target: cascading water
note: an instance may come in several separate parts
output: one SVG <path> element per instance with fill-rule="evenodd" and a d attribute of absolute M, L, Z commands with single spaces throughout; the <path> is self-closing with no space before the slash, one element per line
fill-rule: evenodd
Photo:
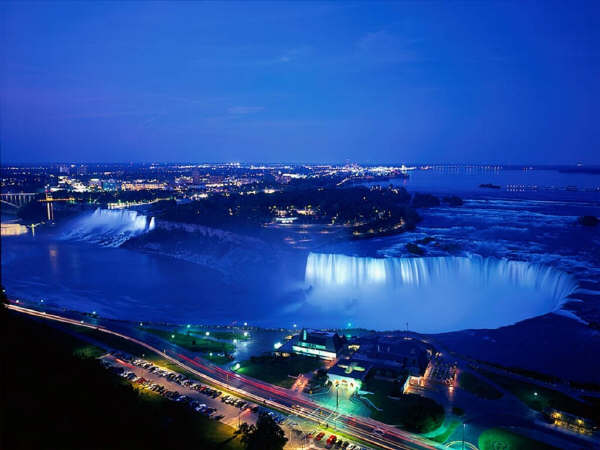
<path fill-rule="evenodd" d="M 132 210 L 110 210 L 97 208 L 93 213 L 85 215 L 75 220 L 70 226 L 70 230 L 63 235 L 63 239 L 72 239 L 86 241 L 109 247 L 118 247 L 130 238 L 154 229 L 155 225 L 155 221 L 154 217 L 149 218 Z"/>
<path fill-rule="evenodd" d="M 415 330 L 433 332 L 470 328 L 495 328 L 559 309 L 566 299 L 577 287 L 575 280 L 569 275 L 551 267 L 519 261 L 479 257 L 384 258 L 354 257 L 337 254 L 320 254 L 310 253 L 306 262 L 305 282 L 311 289 L 308 300 L 315 306 L 327 309 L 336 310 L 364 321 L 363 326 L 375 328 L 400 328 L 407 322 L 412 323 Z"/>

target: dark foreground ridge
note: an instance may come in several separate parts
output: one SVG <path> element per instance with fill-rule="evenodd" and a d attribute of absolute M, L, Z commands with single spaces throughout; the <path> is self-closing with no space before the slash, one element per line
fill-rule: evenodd
<path fill-rule="evenodd" d="M 240 441 L 233 434 L 232 428 L 207 419 L 163 398 L 141 395 L 126 382 L 102 368 L 96 357 L 101 353 L 100 349 L 55 329 L 47 324 L 28 319 L 0 308 L 2 327 L 5 336 L 3 361 L 2 412 L 2 434 L 0 438 L 0 449 L 156 449 L 175 448 L 234 449 L 242 448 Z"/>

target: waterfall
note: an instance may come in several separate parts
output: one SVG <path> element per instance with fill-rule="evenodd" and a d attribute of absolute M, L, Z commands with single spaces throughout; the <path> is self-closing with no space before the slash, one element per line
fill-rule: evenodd
<path fill-rule="evenodd" d="M 110 247 L 118 247 L 130 238 L 154 229 L 155 227 L 155 221 L 154 217 L 148 217 L 132 210 L 110 210 L 98 208 L 93 213 L 89 213 L 75 220 L 70 226 L 70 230 L 63 234 L 63 239 L 72 239 L 91 242 Z"/>
<path fill-rule="evenodd" d="M 326 254 L 310 253 L 307 259 L 305 273 L 305 284 L 313 288 L 308 299 L 315 306 L 359 315 L 365 323 L 374 328 L 401 326 L 404 320 L 409 320 L 421 330 L 436 331 L 470 328 L 492 328 L 558 310 L 578 285 L 572 276 L 552 267 L 520 261 L 483 257 L 476 255 L 467 257 L 380 258 L 347 256 L 340 254 Z"/>
<path fill-rule="evenodd" d="M 338 254 L 322 254 L 310 253 L 306 262 L 305 280 L 308 285 L 317 286 L 332 286 L 360 288 L 381 285 L 389 288 L 401 286 L 423 286 L 435 280 L 443 280 L 468 278 L 482 285 L 498 280 L 515 285 L 524 286 L 546 291 L 556 298 L 564 298 L 573 292 L 577 285 L 575 281 L 570 275 L 548 266 L 504 259 L 486 258 L 477 255 L 469 257 L 389 258 L 355 257 Z"/>

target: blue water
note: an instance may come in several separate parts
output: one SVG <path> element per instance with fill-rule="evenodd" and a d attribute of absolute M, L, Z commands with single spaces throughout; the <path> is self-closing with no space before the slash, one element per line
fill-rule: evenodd
<path fill-rule="evenodd" d="M 466 269 L 451 258 L 456 267 L 443 275 L 431 276 L 427 284 L 398 290 L 387 285 L 380 289 L 347 291 L 334 289 L 305 278 L 309 251 L 287 250 L 268 257 L 241 242 L 235 242 L 235 252 L 221 254 L 213 249 L 190 262 L 177 258 L 122 248 L 112 248 L 131 236 L 148 231 L 152 218 L 134 214 L 98 211 L 71 222 L 30 235 L 2 239 L 2 280 L 10 296 L 37 302 L 41 300 L 62 307 L 98 313 L 110 317 L 183 323 L 213 324 L 246 321 L 252 324 L 276 327 L 307 326 L 339 327 L 351 322 L 356 326 L 379 329 L 403 328 L 408 320 L 416 331 L 438 332 L 472 328 L 494 328 L 564 308 L 584 321 L 594 319 L 598 313 L 588 302 L 568 302 L 564 297 L 569 294 L 554 295 L 550 286 L 513 282 L 504 270 L 484 272 L 478 269 Z M 566 185 L 588 190 L 600 183 L 598 176 L 541 171 L 451 171 L 413 171 L 406 183 L 409 190 L 463 192 L 464 206 L 456 208 L 444 206 L 421 211 L 424 219 L 414 231 L 400 235 L 361 241 L 331 242 L 310 250 L 321 253 L 352 255 L 361 258 L 413 258 L 405 244 L 426 237 L 434 237 L 433 243 L 422 244 L 428 258 L 459 257 L 470 261 L 483 257 L 496 261 L 521 261 L 524 273 L 549 267 L 557 273 L 566 273 L 593 290 L 598 288 L 594 280 L 600 279 L 600 235 L 598 229 L 584 228 L 576 224 L 577 216 L 587 214 L 600 215 L 600 192 L 563 190 Z M 557 190 L 511 192 L 504 188 L 511 184 L 555 186 Z M 493 183 L 503 186 L 500 190 L 478 189 L 480 183 Z M 356 278 L 356 273 L 349 271 L 345 276 Z"/>

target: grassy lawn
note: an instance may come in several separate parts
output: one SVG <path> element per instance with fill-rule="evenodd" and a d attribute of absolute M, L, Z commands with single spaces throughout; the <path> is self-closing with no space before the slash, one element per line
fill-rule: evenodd
<path fill-rule="evenodd" d="M 37 448 L 59 448 L 65 450 L 86 448 L 90 450 L 142 448 L 146 449 L 191 448 L 237 450 L 242 448 L 233 428 L 207 419 L 182 406 L 146 392 L 141 393 L 130 384 L 102 367 L 95 357 L 105 352 L 44 322 L 2 309 L 0 310 L 2 326 L 7 338 L 3 354 L 2 410 L 2 447 L 14 449 Z"/>
<path fill-rule="evenodd" d="M 82 359 L 89 358 L 98 358 L 106 353 L 104 349 L 98 347 L 93 345 L 82 345 L 76 347 L 73 351 L 73 355 L 77 357 Z"/>
<path fill-rule="evenodd" d="M 478 446 L 480 450 L 496 450 L 500 449 L 507 450 L 540 450 L 551 449 L 555 448 L 544 443 L 498 428 L 485 430 L 480 436 L 478 442 Z"/>
<path fill-rule="evenodd" d="M 188 334 L 148 328 L 144 328 L 145 331 L 156 335 L 185 349 L 198 352 L 205 353 L 213 352 L 214 353 L 232 353 L 235 349 L 234 345 L 229 343 L 217 341 L 191 334 L 189 336 Z"/>
<path fill-rule="evenodd" d="M 458 379 L 459 387 L 481 398 L 492 400 L 502 398 L 502 393 L 495 388 L 478 377 L 468 372 L 461 372 Z"/>
<path fill-rule="evenodd" d="M 558 391 L 546 388 L 491 372 L 481 370 L 481 373 L 503 387 L 510 391 L 529 407 L 538 411 L 542 411 L 546 408 L 552 408 L 579 416 L 597 420 L 600 420 L 600 412 L 593 407 L 570 397 Z"/>
<path fill-rule="evenodd" d="M 244 336 L 243 332 L 219 331 L 210 331 L 210 336 L 219 339 L 233 341 L 233 339 L 237 339 L 238 341 L 242 341 L 251 339 L 250 332 L 248 332 L 248 335 Z M 197 336 L 205 333 L 199 332 L 192 333 Z"/>
<path fill-rule="evenodd" d="M 393 383 L 388 381 L 373 379 L 368 379 L 363 389 L 374 394 L 365 396 L 372 401 L 374 405 L 383 410 L 381 411 L 373 410 L 371 417 L 382 422 L 399 427 L 412 432 L 423 433 L 429 432 L 439 427 L 443 422 L 445 415 L 443 407 L 433 400 L 415 395 L 400 395 L 400 398 L 396 400 L 388 397 L 396 391 Z"/>
<path fill-rule="evenodd" d="M 245 375 L 273 384 L 287 388 L 292 386 L 295 380 L 287 375 L 297 376 L 298 374 L 310 372 L 323 367 L 323 362 L 316 358 L 300 356 L 292 356 L 285 358 L 268 355 L 264 356 L 253 357 L 249 360 L 242 362 L 240 368 L 235 372 Z"/>
<path fill-rule="evenodd" d="M 446 429 L 441 433 L 432 437 L 429 437 L 429 439 L 439 443 L 444 443 L 454 431 L 462 422 L 459 421 L 455 419 L 451 419 Z"/>

